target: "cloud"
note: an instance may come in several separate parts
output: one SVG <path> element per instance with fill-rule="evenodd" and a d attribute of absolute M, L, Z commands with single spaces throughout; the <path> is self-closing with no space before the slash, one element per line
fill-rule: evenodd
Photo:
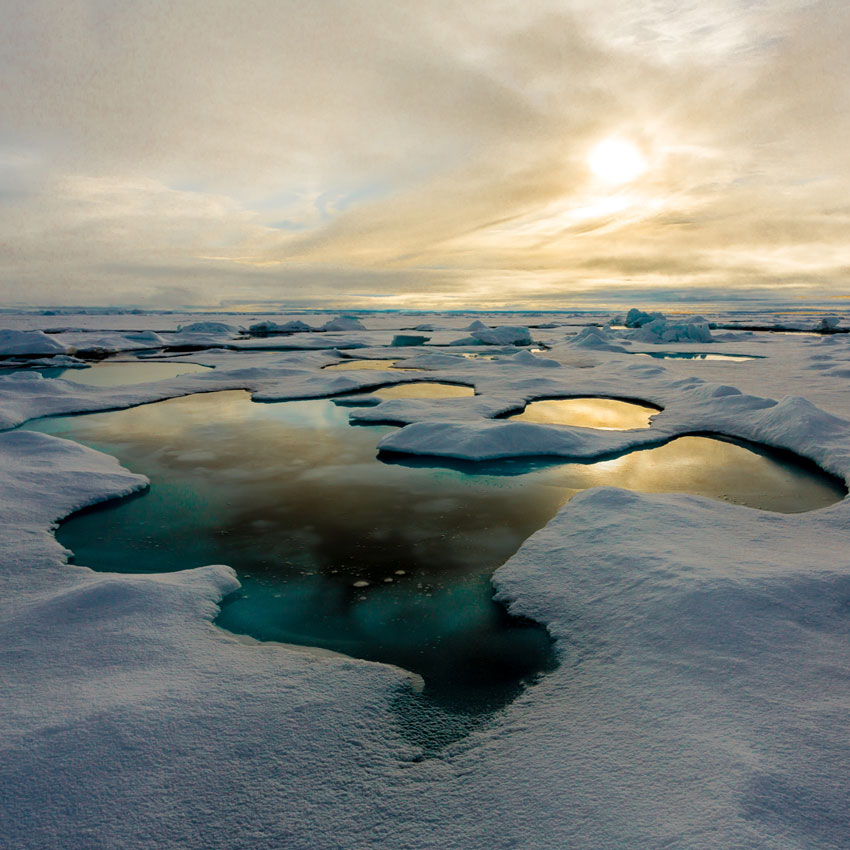
<path fill-rule="evenodd" d="M 0 44 L 0 226 L 4 235 L 0 290 L 6 301 L 150 303 L 158 299 L 208 305 L 229 298 L 356 302 L 364 291 L 407 305 L 541 303 L 622 287 L 752 290 L 788 282 L 808 292 L 829 294 L 844 285 L 850 168 L 847 52 L 850 12 L 838 3 L 720 1 L 636 4 L 624 0 L 420 2 L 416 3 L 271 0 L 120 3 L 103 0 L 9 0 Z M 587 167 L 587 152 L 608 135 L 628 138 L 640 148 L 650 167 L 637 181 L 617 189 L 598 185 Z"/>

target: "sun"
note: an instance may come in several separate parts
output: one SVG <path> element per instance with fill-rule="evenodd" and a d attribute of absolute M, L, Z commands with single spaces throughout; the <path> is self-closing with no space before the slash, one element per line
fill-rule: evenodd
<path fill-rule="evenodd" d="M 595 175 L 604 181 L 611 184 L 621 184 L 630 182 L 645 172 L 647 168 L 647 162 L 637 147 L 630 142 L 620 139 L 610 138 L 598 143 L 590 152 L 588 156 L 588 164 Z"/>

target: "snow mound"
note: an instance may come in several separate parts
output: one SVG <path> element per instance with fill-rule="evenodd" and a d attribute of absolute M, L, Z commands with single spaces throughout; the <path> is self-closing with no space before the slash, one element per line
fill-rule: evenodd
<path fill-rule="evenodd" d="M 39 330 L 24 331 L 0 329 L 0 355 L 37 355 L 66 354 L 67 348 L 54 338 Z"/>
<path fill-rule="evenodd" d="M 270 321 L 264 321 L 250 325 L 248 329 L 249 333 L 256 334 L 284 334 L 306 332 L 312 331 L 312 327 L 304 322 L 299 320 L 293 320 L 281 324 Z"/>
<path fill-rule="evenodd" d="M 795 442 L 816 457 L 814 446 L 827 445 L 849 433 L 848 421 L 822 410 L 803 397 L 795 396 L 787 396 L 777 404 L 773 405 L 761 415 L 759 423 L 763 438 L 778 445 L 788 445 Z"/>
<path fill-rule="evenodd" d="M 113 333 L 95 336 L 89 332 L 70 334 L 63 334 L 63 340 L 68 346 L 68 350 L 79 352 L 83 351 L 101 354 L 105 356 L 119 352 L 160 348 L 167 343 L 160 335 L 154 332 L 143 332 Z"/>
<path fill-rule="evenodd" d="M 693 317 L 682 323 L 671 323 L 663 316 L 659 318 L 655 318 L 631 332 L 629 336 L 632 340 L 651 343 L 692 342 L 708 343 L 713 341 L 708 322 L 700 317 Z"/>
<path fill-rule="evenodd" d="M 473 330 L 471 336 L 483 344 L 492 345 L 514 345 L 519 346 L 526 345 L 530 345 L 532 341 L 529 329 L 526 327 L 514 326 L 500 326 L 491 329 L 485 328 Z"/>
<path fill-rule="evenodd" d="M 628 328 L 640 328 L 649 323 L 658 319 L 664 319 L 664 315 L 658 312 L 648 313 L 642 311 L 637 308 L 631 308 L 628 312 L 623 324 Z"/>
<path fill-rule="evenodd" d="M 627 350 L 622 346 L 611 341 L 617 338 L 613 331 L 606 328 L 590 327 L 585 327 L 569 340 L 568 345 L 574 347 L 622 353 L 627 353 Z"/>
<path fill-rule="evenodd" d="M 453 346 L 472 345 L 514 345 L 519 346 L 530 345 L 532 341 L 529 329 L 525 327 L 515 326 L 499 326 L 491 329 L 484 326 L 472 331 L 471 335 L 448 343 Z"/>
<path fill-rule="evenodd" d="M 519 366 L 526 366 L 550 368 L 557 367 L 561 367 L 562 364 L 555 360 L 551 359 L 538 357 L 525 349 L 507 358 L 500 362 L 504 362 Z"/>
<path fill-rule="evenodd" d="M 318 330 L 325 331 L 341 331 L 366 330 L 365 326 L 355 316 L 343 315 L 324 323 Z"/>
<path fill-rule="evenodd" d="M 628 313 L 624 321 L 625 326 L 633 331 L 627 335 L 632 340 L 651 343 L 690 342 L 709 342 L 713 341 L 708 321 L 702 316 L 697 315 L 686 318 L 678 322 L 672 322 L 663 314 L 659 312 L 648 313 L 632 307 Z"/>
<path fill-rule="evenodd" d="M 164 343 L 164 338 L 154 331 L 139 331 L 137 332 L 131 332 L 124 334 L 125 338 L 133 342 L 137 342 L 150 344 L 151 347 L 161 347 Z"/>
<path fill-rule="evenodd" d="M 32 368 L 83 367 L 88 367 L 90 363 L 73 356 L 59 354 L 51 357 L 38 357 L 15 363 L 16 367 Z"/>
<path fill-rule="evenodd" d="M 814 327 L 814 331 L 829 331 L 834 330 L 839 326 L 840 318 L 839 316 L 832 314 L 823 317 Z"/>
<path fill-rule="evenodd" d="M 438 422 L 417 422 L 384 437 L 378 444 L 378 450 L 426 456 L 455 458 L 476 461 L 515 457 L 544 456 L 578 457 L 585 458 L 622 450 L 635 437 L 624 437 L 625 432 L 603 431 L 565 426 L 550 426 L 527 422 L 490 421 L 486 422 Z"/>
<path fill-rule="evenodd" d="M 226 334 L 231 335 L 239 332 L 240 328 L 236 326 L 224 323 L 205 321 L 178 326 L 177 331 L 180 334 L 210 334 L 217 335 Z"/>

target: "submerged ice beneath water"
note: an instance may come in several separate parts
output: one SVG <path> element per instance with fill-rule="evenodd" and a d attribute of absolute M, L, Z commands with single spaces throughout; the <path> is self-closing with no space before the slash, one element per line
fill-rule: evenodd
<path fill-rule="evenodd" d="M 152 572 L 182 569 L 208 563 L 227 563 L 238 569 L 243 589 L 223 603 L 219 625 L 264 640 L 322 647 L 362 658 L 392 663 L 425 676 L 427 694 L 448 707 L 477 712 L 497 707 L 516 695 L 523 681 L 552 666 L 555 660 L 545 628 L 511 617 L 491 597 L 490 576 L 530 534 L 546 522 L 562 501 L 557 491 L 544 490 L 524 499 L 517 483 L 445 470 L 414 469 L 377 462 L 375 443 L 389 428 L 351 428 L 347 411 L 325 400 L 256 404 L 242 391 L 193 396 L 116 412 L 43 420 L 30 427 L 80 441 L 119 457 L 125 465 L 150 477 L 151 491 L 121 503 L 82 512 L 61 526 L 58 536 L 79 563 L 103 570 Z"/>

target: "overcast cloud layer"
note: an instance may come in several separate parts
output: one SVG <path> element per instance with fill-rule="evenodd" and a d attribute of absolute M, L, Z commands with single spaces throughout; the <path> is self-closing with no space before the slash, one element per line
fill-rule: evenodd
<path fill-rule="evenodd" d="M 570 306 L 570 299 L 703 292 L 710 298 L 768 293 L 786 301 L 842 294 L 850 277 L 850 6 L 841 0 L 816 2 L 566 0 L 562 2 L 442 2 L 211 0 L 115 2 L 5 0 L 0 47 L 0 295 L 6 304 L 133 304 L 163 306 L 244 303 L 267 299 L 314 306 L 434 307 Z M 599 141 L 614 137 L 636 144 L 648 167 L 635 181 L 611 186 L 589 169 L 587 155 Z"/>

